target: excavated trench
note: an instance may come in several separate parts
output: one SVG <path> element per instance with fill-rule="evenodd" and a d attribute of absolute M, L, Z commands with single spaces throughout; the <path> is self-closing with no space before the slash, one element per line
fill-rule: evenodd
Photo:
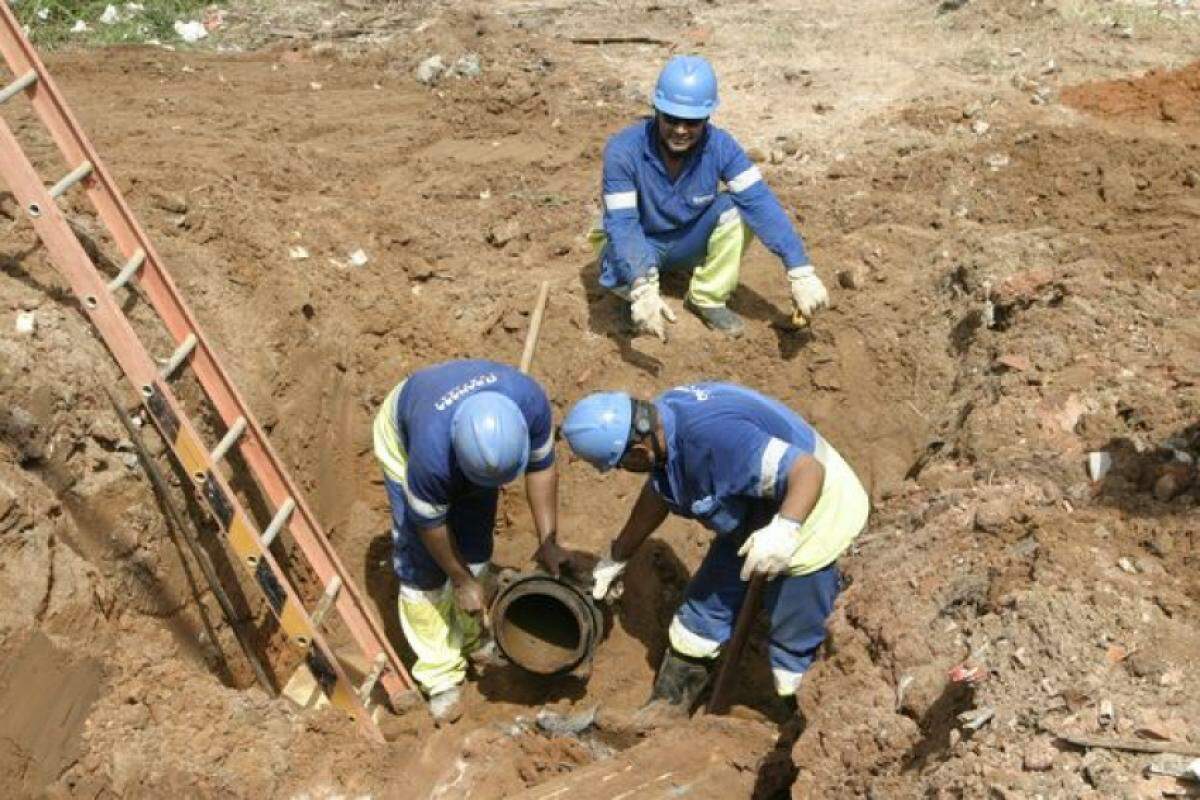
<path fill-rule="evenodd" d="M 787 290 L 775 260 L 754 245 L 732 306 L 748 320 L 745 339 L 722 341 L 684 312 L 668 343 L 625 337 L 616 301 L 598 289 L 584 240 L 602 137 L 638 110 L 626 100 L 596 110 L 586 132 L 550 128 L 551 106 L 573 95 L 571 76 L 512 68 L 484 88 L 464 81 L 436 96 L 400 81 L 380 97 L 368 73 L 387 68 L 385 54 L 344 62 L 267 55 L 237 59 L 129 50 L 106 57 L 58 56 L 53 67 L 206 327 L 397 645 L 386 501 L 369 445 L 370 418 L 393 383 L 422 364 L 469 355 L 516 361 L 539 280 L 553 285 L 534 374 L 547 388 L 558 416 L 585 392 L 617 387 L 647 395 L 704 377 L 739 381 L 790 403 L 815 423 L 863 477 L 879 507 L 871 528 L 845 563 L 849 586 L 831 624 L 832 643 L 805 691 L 809 731 L 798 739 L 772 689 L 760 635 L 752 641 L 731 721 L 693 720 L 686 736 L 645 735 L 603 715 L 634 710 L 644 699 L 665 644 L 666 626 L 709 540 L 696 526 L 672 519 L 634 560 L 588 679 L 497 670 L 470 682 L 464 723 L 436 731 L 420 713 L 403 714 L 387 760 L 357 741 L 342 720 L 320 713 L 296 717 L 258 692 L 209 596 L 195 602 L 150 490 L 123 459 L 106 412 L 95 365 L 108 358 L 67 301 L 42 254 L 7 251 L 0 290 L 43 320 L 37 338 L 4 346 L 6 413 L 0 519 L 9 564 L 52 563 L 54 573 L 4 571 L 5 585 L 40 598 L 34 608 L 5 607 L 3 649 L 18 647 L 11 631 L 44 630 L 102 664 L 106 688 L 78 684 L 96 724 L 76 723 L 57 749 L 58 776 L 76 791 L 159 792 L 189 785 L 215 794 L 232 785 L 279 793 L 324 782 L 340 789 L 489 797 L 569 787 L 576 797 L 613 796 L 628 774 L 682 774 L 727 797 L 805 790 L 815 796 L 854 796 L 874 787 L 902 793 L 939 774 L 971 796 L 971 768 L 963 763 L 958 715 L 984 704 L 1037 707 L 1005 672 L 981 689 L 945 689 L 945 668 L 976 651 L 978 637 L 1025 642 L 1006 610 L 1028 601 L 1035 621 L 1083 540 L 1061 503 L 1081 507 L 1078 436 L 1097 448 L 1109 437 L 1185 430 L 1190 406 L 1159 401 L 1152 386 L 1119 390 L 1145 423 L 1128 427 L 1095 388 L 1111 364 L 1088 361 L 1087 350 L 1154 372 L 1135 333 L 1119 338 L 1117 302 L 1185 354 L 1195 333 L 1156 313 L 1152 301 L 1175 296 L 1177 318 L 1193 309 L 1199 248 L 1187 175 L 1200 169 L 1192 145 L 1163 134 L 1038 125 L 1017 108 L 993 142 L 965 147 L 948 133 L 964 124 L 955 110 L 903 116 L 892 152 L 849 157 L 834 178 L 783 165 L 767 175 L 787 206 L 807 209 L 804 232 L 814 253 L 853 275 L 826 275 L 836 303 L 803 335 L 786 328 Z M 560 450 L 562 541 L 587 561 L 616 534 L 640 486 L 637 476 L 597 473 Z M 509 613 L 514 651 L 537 640 L 528 657 L 547 673 L 574 657 L 585 639 L 577 614 L 541 600 L 516 600 Z M 519 486 L 502 501 L 495 562 L 524 570 L 536 543 Z M 255 591 L 228 562 L 221 570 L 258 645 L 286 680 L 286 659 Z M 146 70 L 163 86 L 177 133 L 144 130 L 145 85 L 127 74 Z M 33 439 L 68 476 L 31 482 L 20 468 Z M 0 785 L 27 792 L 30 760 L 1 755 Z M 174 593 L 169 607 L 154 607 L 153 592 L 128 592 L 139 574 Z M 974 511 L 988 502 L 1021 510 L 994 523 Z M 1163 558 L 1178 580 L 1195 542 Z M 986 728 L 967 744 L 1002 763 Z M 1195 613 L 1166 589 L 1161 602 L 1185 620 Z M 994 171 L 987 158 L 997 147 L 1012 154 L 1010 166 Z M 97 554 L 82 539 L 91 532 L 114 553 Z M 667 280 L 668 302 L 679 307 L 683 285 Z M 371 256 L 361 268 L 345 261 L 360 246 Z M 314 103 L 311 84 L 340 87 Z M 291 258 L 283 244 L 306 247 L 310 259 Z M 294 762 L 312 766 L 303 781 L 288 772 Z M 9 680 L 0 709 L 17 707 Z M 1133 490 L 1117 486 L 1112 503 L 1126 503 Z M 13 740 L 27 750 L 37 726 Z M 23 428 L 16 409 L 39 410 Z M 1054 664 L 1030 661 L 1039 680 Z M 198 730 L 215 746 L 192 746 Z M 1130 548 L 1142 534 L 1116 534 Z M 554 712 L 540 727 L 535 708 Z"/>

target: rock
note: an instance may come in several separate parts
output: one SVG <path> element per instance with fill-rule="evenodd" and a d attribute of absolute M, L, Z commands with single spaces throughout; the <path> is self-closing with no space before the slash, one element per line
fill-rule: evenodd
<path fill-rule="evenodd" d="M 780 150 L 772 149 L 769 154 L 769 162 L 772 164 L 781 164 L 785 159 L 785 154 Z"/>
<path fill-rule="evenodd" d="M 420 62 L 415 71 L 415 76 L 417 81 L 425 85 L 430 86 L 434 85 L 447 72 L 447 67 L 439 54 L 435 54 Z"/>
<path fill-rule="evenodd" d="M 990 124 L 984 120 L 980 119 L 976 119 L 972 121 L 970 128 L 973 133 L 981 136 L 987 133 L 990 128 Z"/>
<path fill-rule="evenodd" d="M 1046 771 L 1052 769 L 1056 751 L 1048 738 L 1038 738 L 1029 743 L 1025 748 L 1022 757 L 1022 768 L 1027 771 Z"/>
<path fill-rule="evenodd" d="M 349 261 L 350 265 L 357 267 L 365 266 L 369 260 L 367 255 L 363 249 L 359 248 L 349 254 Z"/>
<path fill-rule="evenodd" d="M 976 529 L 988 533 L 997 533 L 1011 520 L 1015 518 L 1017 514 L 1012 501 L 1001 498 L 985 502 L 976 509 L 974 524 Z"/>
<path fill-rule="evenodd" d="M 983 163 L 992 171 L 998 171 L 1010 164 L 1010 159 L 1005 153 L 994 153 L 989 155 L 985 158 Z"/>
<path fill-rule="evenodd" d="M 185 214 L 188 210 L 188 204 L 183 195 L 156 191 L 151 194 L 151 199 L 155 207 L 173 214 Z"/>
<path fill-rule="evenodd" d="M 510 242 L 518 238 L 521 234 L 521 229 L 517 220 L 513 219 L 492 226 L 488 232 L 486 238 L 487 242 L 498 248 L 502 248 Z"/>
<path fill-rule="evenodd" d="M 463 78 L 473 78 L 479 76 L 482 72 L 482 67 L 480 57 L 477 53 L 467 53 L 456 60 L 450 70 L 453 75 Z"/>
<path fill-rule="evenodd" d="M 1163 466 L 1160 470 L 1153 487 L 1154 497 L 1161 502 L 1168 502 L 1185 490 L 1192 483 L 1192 469 L 1189 464 L 1177 461 Z"/>
<path fill-rule="evenodd" d="M 1120 557 L 1117 562 L 1117 566 L 1124 572 L 1128 574 L 1137 574 L 1139 571 L 1133 561 L 1126 557 Z"/>
<path fill-rule="evenodd" d="M 750 160 L 756 163 L 761 163 L 767 160 L 768 154 L 760 147 L 755 146 L 749 148 L 746 153 Z"/>
<path fill-rule="evenodd" d="M 1200 181 L 1200 173 L 1198 173 L 1194 170 L 1189 169 L 1185 171 L 1183 179 L 1183 185 L 1189 188 L 1195 188 Z"/>
<path fill-rule="evenodd" d="M 995 359 L 994 368 L 997 371 L 1003 371 L 1008 370 L 1020 372 L 1033 370 L 1032 365 L 1028 358 L 1022 355 L 1009 353 L 1000 355 Z"/>
<path fill-rule="evenodd" d="M 983 103 L 976 101 L 962 109 L 962 114 L 964 119 L 972 119 L 982 112 L 983 108 Z"/>
<path fill-rule="evenodd" d="M 847 289 L 855 290 L 860 289 L 865 285 L 868 273 L 868 271 L 865 265 L 860 264 L 841 271 L 837 272 L 837 279 L 840 286 Z"/>
<path fill-rule="evenodd" d="M 1092 451 L 1087 454 L 1087 470 L 1090 479 L 1094 482 L 1103 480 L 1111 469 L 1113 464 L 1113 460 L 1111 454 L 1105 451 Z"/>
<path fill-rule="evenodd" d="M 291 260 L 304 260 L 310 257 L 308 250 L 302 246 L 297 245 L 295 246 L 289 247 L 288 253 Z"/>

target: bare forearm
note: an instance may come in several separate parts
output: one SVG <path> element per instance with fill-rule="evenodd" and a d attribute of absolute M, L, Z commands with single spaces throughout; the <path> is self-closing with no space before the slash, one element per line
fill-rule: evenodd
<path fill-rule="evenodd" d="M 546 469 L 537 472 L 527 473 L 525 481 L 527 497 L 540 543 L 556 534 L 557 524 L 557 511 L 558 483 L 556 467 L 552 465 Z"/>
<path fill-rule="evenodd" d="M 458 584 L 471 579 L 471 574 L 458 551 L 451 537 L 447 526 L 445 524 L 420 530 L 419 535 L 422 542 L 439 567 L 444 571 L 453 583 Z"/>
<path fill-rule="evenodd" d="M 813 456 L 803 456 L 794 462 L 788 474 L 787 491 L 779 510 L 781 516 L 794 521 L 802 521 L 806 519 L 820 498 L 824 479 L 824 468 Z"/>
<path fill-rule="evenodd" d="M 641 545 L 664 521 L 669 511 L 665 501 L 653 490 L 651 481 L 647 479 L 624 527 L 612 546 L 611 557 L 617 561 L 629 560 Z"/>

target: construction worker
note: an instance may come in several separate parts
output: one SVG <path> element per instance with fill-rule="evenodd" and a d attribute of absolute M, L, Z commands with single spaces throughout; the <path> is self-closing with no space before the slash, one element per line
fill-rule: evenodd
<path fill-rule="evenodd" d="M 603 221 L 588 237 L 600 260 L 600 283 L 629 303 L 634 329 L 666 339 L 664 320 L 675 321 L 674 313 L 659 295 L 659 274 L 668 270 L 688 270 L 692 274 L 685 304 L 708 326 L 736 338 L 745 330 L 741 318 L 726 305 L 738 283 L 741 261 L 753 231 L 786 267 L 794 308 L 806 317 L 828 304 L 828 292 L 810 263 L 802 241 L 758 169 L 732 135 L 708 122 L 718 105 L 717 80 L 712 66 L 700 56 L 676 56 L 667 63 L 658 77 L 653 99 L 654 115 L 611 136 L 604 151 L 602 185 Z"/>
<path fill-rule="evenodd" d="M 554 464 L 552 414 L 547 395 L 536 382 L 513 367 L 481 359 L 440 363 L 413 373 L 389 393 L 374 421 L 374 453 L 381 463 L 392 514 L 393 566 L 399 580 L 398 614 L 404 634 L 417 659 L 411 673 L 429 696 L 432 714 L 438 721 L 453 721 L 461 715 L 461 684 L 466 676 L 467 656 L 486 663 L 493 657 L 494 644 L 486 632 L 486 572 L 493 549 L 494 523 L 500 487 L 524 474 L 529 505 L 540 542 L 537 558 L 555 575 L 568 557 L 556 541 L 557 507 L 557 477 Z"/>
<path fill-rule="evenodd" d="M 621 392 L 594 393 L 579 401 L 568 413 L 561 429 L 573 452 L 603 472 L 614 467 L 649 475 L 622 529 L 593 570 L 595 599 L 604 599 L 640 545 L 662 524 L 669 512 L 700 522 L 715 535 L 707 554 L 686 588 L 684 599 L 669 627 L 669 645 L 655 679 L 648 707 L 688 714 L 709 682 L 712 665 L 731 632 L 753 573 L 769 577 L 762 603 L 770 619 L 769 656 L 777 694 L 793 698 L 826 633 L 826 622 L 840 587 L 836 560 L 866 525 L 869 498 L 848 464 L 803 418 L 777 401 L 735 384 L 708 382 L 674 388 L 649 401 Z"/>

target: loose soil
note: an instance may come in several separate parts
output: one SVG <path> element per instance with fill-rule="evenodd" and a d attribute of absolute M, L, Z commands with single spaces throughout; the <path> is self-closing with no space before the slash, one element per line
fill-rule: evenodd
<path fill-rule="evenodd" d="M 709 540 L 700 528 L 673 519 L 635 558 L 589 677 L 536 678 L 501 668 L 469 682 L 464 721 L 438 730 L 419 709 L 390 720 L 391 743 L 373 746 L 333 711 L 302 711 L 258 687 L 197 568 L 179 546 L 102 391 L 121 377 L 7 193 L 1 193 L 0 398 L 0 792 L 6 796 L 581 797 L 1159 797 L 1163 780 L 1141 777 L 1149 756 L 1065 747 L 1054 736 L 1070 732 L 1199 743 L 1197 608 L 1200 301 L 1200 74 L 1178 54 L 1200 52 L 1194 18 L 1165 16 L 1126 39 L 1086 3 L 980 0 L 943 12 L 931 2 L 546 3 L 430 4 L 295 3 L 283 32 L 254 9 L 232 13 L 225 45 L 254 44 L 244 53 L 125 48 L 51 54 L 53 74 L 398 647 L 386 501 L 370 445 L 370 419 L 390 387 L 419 365 L 470 355 L 517 361 L 540 280 L 553 288 L 534 368 L 560 414 L 586 392 L 617 387 L 647 394 L 704 377 L 736 380 L 783 399 L 809 417 L 865 479 L 876 505 L 871 524 L 842 564 L 847 578 L 824 655 L 803 683 L 803 727 L 773 695 L 762 635 L 750 641 L 732 715 L 640 729 L 630 718 L 646 697 L 671 615 Z M 762 158 L 766 179 L 795 217 L 834 301 L 805 334 L 789 329 L 787 286 L 776 259 L 752 246 L 732 307 L 748 320 L 744 339 L 726 342 L 682 312 L 667 344 L 624 334 L 617 301 L 600 291 L 585 234 L 596 217 L 600 154 L 606 136 L 640 115 L 657 66 L 673 50 L 702 52 L 718 63 L 725 101 L 718 119 Z M 598 474 L 560 448 L 563 539 L 585 565 L 617 531 L 639 487 L 636 475 Z M 242 625 L 283 684 L 291 661 L 261 602 L 195 505 L 187 506 L 234 597 Z M 496 562 L 527 568 L 536 543 L 519 486 L 501 504 Z M 66 171 L 20 100 L 4 112 L 47 176 Z M 420 85 L 414 67 L 430 55 L 480 54 L 482 74 Z M 542 706 L 570 714 L 599 708 L 596 725 L 580 736 L 543 733 L 533 721 Z M 76 230 L 103 252 L 106 240 L 85 200 L 72 194 L 65 204 Z M 158 352 L 170 349 L 136 298 L 126 308 Z M 1084 462 L 1092 450 L 1112 455 L 1112 471 L 1090 481 Z M 969 660 L 980 680 L 956 683 L 948 671 Z M 586 44 L 615 29 L 639 42 Z M 680 308 L 684 283 L 667 281 L 668 302 Z M 20 313 L 36 319 L 34 334 L 13 333 Z"/>

